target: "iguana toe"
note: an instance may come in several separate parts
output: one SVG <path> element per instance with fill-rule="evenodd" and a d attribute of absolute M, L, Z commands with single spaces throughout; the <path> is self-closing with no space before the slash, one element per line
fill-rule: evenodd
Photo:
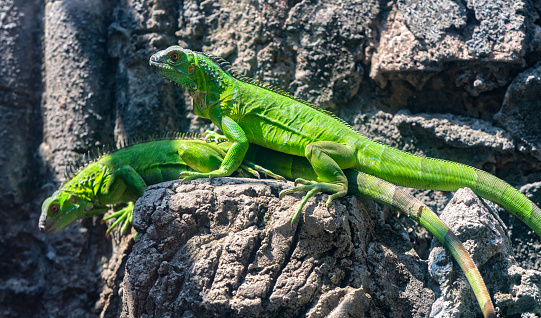
<path fill-rule="evenodd" d="M 331 206 L 332 201 L 336 198 L 342 197 L 347 194 L 347 188 L 342 185 L 338 184 L 322 183 L 315 182 L 302 179 L 298 179 L 295 181 L 300 183 L 305 182 L 310 183 L 301 186 L 291 187 L 293 188 L 286 189 L 280 192 L 279 197 L 280 199 L 285 195 L 301 191 L 309 191 L 302 200 L 298 208 L 296 213 L 293 217 L 291 221 L 293 223 L 297 220 L 301 213 L 304 206 L 309 199 L 317 193 L 322 192 L 331 193 L 326 203 L 327 208 Z"/>
<path fill-rule="evenodd" d="M 308 180 L 301 178 L 297 178 L 297 180 L 296 178 L 294 182 L 296 187 L 297 184 L 310 185 L 315 184 L 318 182 L 316 181 Z"/>
<path fill-rule="evenodd" d="M 126 233 L 127 229 L 133 220 L 133 213 L 134 203 L 130 201 L 127 206 L 103 218 L 102 221 L 106 221 L 112 219 L 116 219 L 112 225 L 107 229 L 106 233 L 107 237 L 112 231 L 115 228 L 120 224 L 123 223 L 121 229 L 121 233 L 124 234 Z"/>
<path fill-rule="evenodd" d="M 182 184 L 183 184 L 187 181 L 203 178 L 209 178 L 210 181 L 217 177 L 223 177 L 228 176 L 218 173 L 211 173 L 213 172 L 208 173 L 188 172 L 181 172 L 178 177 L 179 179 L 183 179 L 181 183 Z"/>

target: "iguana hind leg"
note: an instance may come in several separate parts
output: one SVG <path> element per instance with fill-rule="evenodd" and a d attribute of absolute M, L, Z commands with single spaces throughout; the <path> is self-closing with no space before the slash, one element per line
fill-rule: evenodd
<path fill-rule="evenodd" d="M 147 186 L 141 175 L 136 172 L 131 166 L 123 166 L 114 173 L 108 180 L 101 194 L 100 198 L 105 204 L 113 203 L 122 197 L 129 198 L 135 200 L 142 196 Z M 116 218 L 115 222 L 109 227 L 106 233 L 107 235 L 116 227 L 123 222 L 121 232 L 125 233 L 133 218 L 133 212 L 134 204 L 131 200 L 126 207 L 102 219 L 104 221 L 111 219 Z"/>
<path fill-rule="evenodd" d="M 308 199 L 319 192 L 324 192 L 330 194 L 326 204 L 329 208 L 334 199 L 345 196 L 348 190 L 348 181 L 342 170 L 356 166 L 355 152 L 354 148 L 348 145 L 325 141 L 310 143 L 305 150 L 305 155 L 318 176 L 318 182 L 305 180 L 300 177 L 294 181 L 303 185 L 284 190 L 280 193 L 280 197 L 294 192 L 303 191 L 308 191 L 301 203 L 295 215 L 292 219 L 292 223 L 296 221 Z"/>

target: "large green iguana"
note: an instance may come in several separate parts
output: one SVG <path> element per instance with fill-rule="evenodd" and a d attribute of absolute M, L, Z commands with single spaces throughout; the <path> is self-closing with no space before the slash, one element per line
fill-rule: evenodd
<path fill-rule="evenodd" d="M 280 196 L 298 191 L 308 191 L 292 221 L 299 215 L 308 198 L 318 192 L 330 193 L 326 206 L 334 199 L 347 194 L 348 182 L 343 169 L 352 168 L 400 186 L 453 192 L 462 187 L 469 187 L 478 195 L 502 206 L 524 222 L 541 237 L 541 210 L 524 195 L 507 183 L 484 171 L 459 163 L 414 155 L 371 140 L 351 128 L 347 123 L 333 115 L 276 88 L 243 76 L 234 71 L 226 60 L 204 53 L 194 52 L 174 45 L 151 56 L 149 64 L 158 73 L 170 80 L 187 88 L 194 101 L 194 111 L 198 116 L 210 119 L 232 143 L 219 169 L 207 173 L 185 172 L 180 175 L 185 180 L 204 177 L 228 176 L 238 168 L 246 153 L 249 142 L 277 151 L 298 156 L 306 156 L 318 176 L 315 181 L 298 178 L 294 181 L 303 185 L 281 191 Z"/>
<path fill-rule="evenodd" d="M 39 226 L 44 233 L 58 232 L 78 219 L 89 217 L 107 212 L 107 204 L 128 203 L 128 206 L 106 218 L 118 217 L 108 231 L 124 221 L 123 232 L 131 221 L 134 201 L 143 194 L 146 186 L 164 181 L 177 179 L 178 174 L 187 171 L 212 171 L 219 167 L 232 143 L 227 142 L 218 144 L 206 142 L 198 139 L 181 137 L 140 143 L 102 156 L 82 168 L 56 192 L 43 203 Z M 375 177 L 348 168 L 345 173 L 348 180 L 350 193 L 375 200 L 386 205 L 391 206 L 410 217 L 431 232 L 450 252 L 464 272 L 472 287 L 483 312 L 486 317 L 494 317 L 494 309 L 489 294 L 476 266 L 462 244 L 449 228 L 424 204 L 407 193 L 401 188 Z M 274 170 L 292 180 L 300 176 L 312 180 L 316 179 L 317 175 L 306 158 L 293 156 L 252 145 L 245 157 L 253 161 L 246 161 L 242 167 L 251 173 L 256 174 L 252 169 L 281 178 L 268 170 Z"/>

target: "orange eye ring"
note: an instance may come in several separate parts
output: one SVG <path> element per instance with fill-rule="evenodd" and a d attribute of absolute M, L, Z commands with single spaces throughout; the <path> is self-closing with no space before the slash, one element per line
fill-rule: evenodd
<path fill-rule="evenodd" d="M 173 53 L 172 55 L 171 53 L 170 59 L 174 62 L 178 61 L 179 57 L 179 54 L 177 53 Z"/>
<path fill-rule="evenodd" d="M 59 208 L 58 205 L 54 204 L 55 205 L 51 205 L 50 209 L 51 213 L 55 214 L 59 212 Z"/>

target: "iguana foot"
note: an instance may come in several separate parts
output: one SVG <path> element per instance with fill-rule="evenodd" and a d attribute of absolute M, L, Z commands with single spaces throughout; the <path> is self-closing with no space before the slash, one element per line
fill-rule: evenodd
<path fill-rule="evenodd" d="M 201 178 L 208 178 L 211 180 L 217 177 L 226 177 L 230 175 L 226 174 L 213 172 L 205 173 L 196 172 L 186 171 L 185 172 L 181 172 L 178 177 L 179 179 L 183 179 L 181 183 L 182 184 L 183 184 L 187 181 L 188 181 Z M 218 171 L 220 170 L 215 170 Z"/>
<path fill-rule="evenodd" d="M 345 196 L 347 193 L 347 189 L 344 185 L 338 184 L 322 183 L 299 178 L 295 180 L 295 184 L 299 183 L 305 185 L 297 186 L 281 191 L 278 198 L 281 198 L 285 195 L 301 191 L 309 191 L 302 200 L 298 209 L 296 213 L 293 217 L 291 221 L 293 223 L 297 220 L 301 213 L 304 206 L 309 199 L 317 193 L 322 192 L 331 193 L 326 203 L 326 207 L 329 208 L 333 200 Z"/>
<path fill-rule="evenodd" d="M 247 160 L 244 160 L 242 166 L 241 164 L 241 168 L 245 169 L 249 169 L 250 168 L 257 172 L 258 172 L 266 174 L 268 176 L 278 180 L 287 181 L 284 177 L 277 174 L 259 165 L 257 165 Z M 258 180 L 260 178 L 259 173 L 257 175 Z"/>
<path fill-rule="evenodd" d="M 134 203 L 130 201 L 127 206 L 103 218 L 102 222 L 112 219 L 116 218 L 115 222 L 107 229 L 106 233 L 107 237 L 116 226 L 123 222 L 121 229 L 121 234 L 125 234 L 129 226 L 133 220 L 133 213 Z"/>
<path fill-rule="evenodd" d="M 241 165 L 237 171 L 239 171 L 244 177 L 244 171 L 252 175 L 258 179 L 262 178 L 261 177 L 258 171 L 249 166 L 245 165 L 246 164 L 241 164 Z"/>

